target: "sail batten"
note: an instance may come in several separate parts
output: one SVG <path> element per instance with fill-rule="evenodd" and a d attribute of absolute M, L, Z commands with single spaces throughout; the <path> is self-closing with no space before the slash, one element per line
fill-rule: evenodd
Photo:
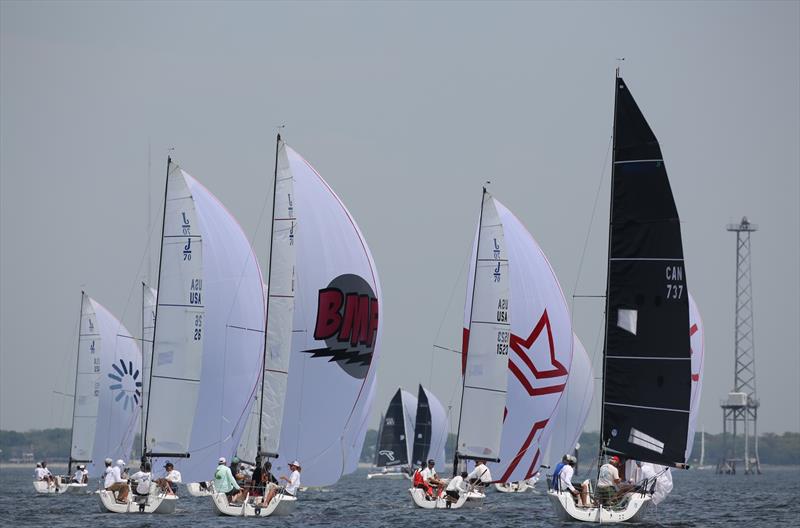
<path fill-rule="evenodd" d="M 612 178 L 603 393 L 602 442 L 605 450 L 639 460 L 673 466 L 684 464 L 689 411 L 691 362 L 690 358 L 688 297 L 679 219 L 658 142 L 622 79 L 616 78 L 616 91 L 614 150 Z"/>

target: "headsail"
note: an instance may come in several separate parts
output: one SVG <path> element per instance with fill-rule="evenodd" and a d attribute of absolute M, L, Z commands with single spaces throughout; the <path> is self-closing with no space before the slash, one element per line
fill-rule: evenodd
<path fill-rule="evenodd" d="M 419 385 L 417 402 L 418 400 L 414 428 L 414 439 L 411 460 L 411 464 L 430 459 L 434 459 L 438 464 L 444 464 L 444 450 L 449 431 L 449 423 L 446 411 L 440 402 L 432 392 Z"/>
<path fill-rule="evenodd" d="M 99 349 L 99 364 L 95 364 L 99 369 L 101 376 L 96 389 L 99 393 L 95 436 L 92 452 L 92 463 L 88 466 L 90 477 L 101 476 L 104 468 L 103 460 L 107 458 L 128 460 L 131 454 L 131 450 L 141 411 L 142 367 L 141 353 L 137 342 L 119 320 L 93 299 L 88 298 L 96 318 L 95 322 L 100 340 L 94 343 Z"/>
<path fill-rule="evenodd" d="M 456 459 L 479 459 L 499 461 L 501 437 L 506 401 L 508 348 L 511 326 L 509 318 L 509 264 L 504 230 L 492 195 L 483 189 L 478 229 L 474 243 L 465 306 L 465 323 L 462 356 L 463 387 L 457 436 Z"/>
<path fill-rule="evenodd" d="M 365 240 L 353 218 L 340 199 L 311 165 L 289 146 L 284 146 L 288 164 L 295 186 L 294 215 L 298 219 L 295 244 L 297 253 L 295 310 L 289 378 L 280 443 L 281 460 L 299 459 L 304 465 L 303 484 L 314 486 L 328 485 L 337 481 L 341 475 L 354 467 L 360 453 L 353 452 L 362 445 L 374 388 L 373 384 L 380 346 L 379 310 L 381 294 L 377 271 Z"/>
<path fill-rule="evenodd" d="M 686 459 L 688 462 L 693 447 L 702 389 L 704 354 L 704 331 L 702 319 L 698 308 L 691 294 L 689 294 L 690 329 L 689 330 L 691 350 L 691 386 L 690 415 L 688 432 L 687 436 Z"/>
<path fill-rule="evenodd" d="M 73 410 L 70 462 L 88 463 L 92 461 L 95 432 L 96 428 L 99 399 L 99 385 L 102 376 L 100 366 L 100 333 L 94 307 L 86 293 L 81 292 L 81 312 Z"/>
<path fill-rule="evenodd" d="M 376 461 L 376 467 L 408 466 L 410 459 L 410 455 L 414 434 L 414 421 L 417 405 L 417 398 L 402 389 L 398 389 L 391 401 L 384 416 L 377 448 Z"/>
<path fill-rule="evenodd" d="M 608 273 L 601 441 L 606 452 L 669 466 L 679 466 L 684 463 L 689 419 L 691 385 L 688 298 L 679 219 L 658 142 L 622 79 L 617 77 Z"/>
<path fill-rule="evenodd" d="M 573 335 L 574 340 L 573 349 L 573 358 L 566 387 L 557 408 L 556 414 L 549 424 L 552 428 L 542 463 L 554 468 L 564 454 L 570 453 L 575 449 L 589 413 L 594 391 L 594 375 L 590 360 L 583 345 L 577 335 Z"/>

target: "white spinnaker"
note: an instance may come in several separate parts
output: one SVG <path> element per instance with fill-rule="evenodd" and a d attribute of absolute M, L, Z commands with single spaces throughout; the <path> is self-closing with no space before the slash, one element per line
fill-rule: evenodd
<path fill-rule="evenodd" d="M 348 474 L 354 472 L 358 467 L 368 426 L 368 420 L 370 416 L 371 409 L 371 405 L 364 405 L 361 409 L 360 425 L 349 437 L 349 442 L 345 448 L 346 455 L 343 474 Z M 368 386 L 365 390 L 367 395 L 366 400 L 373 403 L 377 384 L 377 377 L 373 376 L 370 380 Z"/>
<path fill-rule="evenodd" d="M 404 424 L 404 433 L 406 445 L 407 460 L 413 465 L 412 456 L 413 450 L 414 432 L 416 416 L 418 401 L 417 397 L 404 390 L 401 390 L 401 399 L 403 408 Z"/>
<path fill-rule="evenodd" d="M 557 407 L 556 414 L 547 425 L 551 429 L 547 446 L 541 463 L 554 467 L 559 463 L 564 454 L 571 453 L 575 449 L 588 416 L 594 392 L 594 376 L 590 360 L 583 345 L 577 335 L 573 335 L 574 340 L 573 349 L 573 356 L 566 387 Z"/>
<path fill-rule="evenodd" d="M 204 308 L 202 365 L 199 395 L 196 405 L 190 443 L 191 458 L 180 461 L 183 480 L 190 481 L 206 481 L 220 456 L 233 457 L 249 413 L 251 400 L 258 381 L 263 354 L 264 300 L 261 270 L 248 240 L 238 223 L 213 194 L 187 173 L 181 171 L 194 201 L 199 227 L 203 241 L 203 302 Z"/>
<path fill-rule="evenodd" d="M 443 466 L 447 462 L 445 459 L 445 444 L 446 444 L 450 426 L 447 414 L 443 406 L 436 396 L 430 391 L 422 387 L 428 400 L 429 409 L 431 416 L 431 432 L 430 447 L 427 456 L 428 459 L 433 459 Z M 413 465 L 416 461 L 409 459 Z"/>
<path fill-rule="evenodd" d="M 142 407 L 141 416 L 142 433 L 144 429 L 144 421 L 147 414 L 147 400 L 148 384 L 150 377 L 150 368 L 152 356 L 157 294 L 156 290 L 142 282 L 142 341 L 141 345 L 142 355 L 142 374 L 141 379 L 142 383 L 141 396 Z"/>
<path fill-rule="evenodd" d="M 70 456 L 72 460 L 84 462 L 92 460 L 95 433 L 99 398 L 99 387 L 102 374 L 100 353 L 102 343 L 94 307 L 87 295 L 82 292 L 81 312 L 77 366 L 76 375 Z"/>
<path fill-rule="evenodd" d="M 381 295 L 377 270 L 364 238 L 346 207 L 313 167 L 291 148 L 284 146 L 295 189 L 295 215 L 298 219 L 296 236 L 296 290 L 291 362 L 280 445 L 281 456 L 279 461 L 297 459 L 303 464 L 303 484 L 314 486 L 331 485 L 343 474 L 353 469 L 360 453 L 353 452 L 362 445 L 366 427 L 366 418 L 374 393 L 372 385 L 380 349 L 381 325 L 377 324 Z M 348 340 L 338 341 L 345 331 L 342 324 L 336 335 L 321 340 L 335 324 L 328 326 L 322 312 L 320 326 L 323 331 L 317 332 L 317 319 L 320 299 L 325 292 L 335 295 L 334 288 L 347 296 L 354 295 L 364 301 L 377 328 L 371 322 L 364 342 L 359 338 L 354 348 Z M 346 304 L 339 311 L 339 317 L 346 318 Z"/>
<path fill-rule="evenodd" d="M 522 223 L 500 201 L 493 199 L 505 233 L 510 275 L 510 298 L 509 313 L 511 325 L 508 353 L 506 412 L 502 433 L 501 462 L 489 465 L 494 479 L 504 482 L 524 480 L 533 476 L 541 464 L 541 451 L 548 441 L 547 425 L 552 418 L 567 381 L 572 358 L 573 336 L 568 306 L 557 278 L 544 253 Z"/>
<path fill-rule="evenodd" d="M 691 384 L 690 415 L 688 429 L 686 455 L 685 460 L 688 462 L 693 446 L 701 397 L 703 373 L 704 355 L 704 331 L 702 319 L 698 308 L 691 294 L 689 295 L 690 334 L 691 358 Z"/>
<path fill-rule="evenodd" d="M 198 394 L 203 357 L 203 344 L 205 337 L 206 296 L 203 271 L 204 243 L 199 225 L 194 201 L 181 169 L 170 161 L 168 169 L 157 298 L 156 320 L 154 332 L 153 357 L 148 390 L 145 445 L 148 453 L 172 457 L 188 454 Z M 184 472 L 184 466 L 176 459 L 175 464 Z"/>
<path fill-rule="evenodd" d="M 500 458 L 501 441 L 507 385 L 508 341 L 511 329 L 509 305 L 510 299 L 508 249 L 503 227 L 492 195 L 484 191 L 480 224 L 473 248 L 465 307 L 465 336 L 463 350 L 465 357 L 463 388 L 459 425 L 457 451 L 461 457 L 494 459 Z"/>
<path fill-rule="evenodd" d="M 92 478 L 101 476 L 104 470 L 103 460 L 107 458 L 129 460 L 134 437 L 138 430 L 138 422 L 140 414 L 142 366 L 140 349 L 137 342 L 119 320 L 93 299 L 89 299 L 96 316 L 96 322 L 100 335 L 100 365 L 99 396 L 96 427 L 93 449 L 92 462 L 88 467 L 89 473 Z"/>

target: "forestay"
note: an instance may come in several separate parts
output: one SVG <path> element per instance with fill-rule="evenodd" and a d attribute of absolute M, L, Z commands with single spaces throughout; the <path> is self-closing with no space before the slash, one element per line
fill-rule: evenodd
<path fill-rule="evenodd" d="M 92 463 L 88 466 L 89 474 L 92 478 L 101 476 L 104 470 L 103 460 L 107 457 L 126 460 L 130 458 L 132 445 L 137 429 L 141 408 L 141 353 L 137 342 L 119 320 L 93 299 L 88 298 L 96 318 L 94 324 L 98 334 L 99 341 L 95 341 L 100 363 L 94 362 L 101 375 L 96 388 L 99 393 L 95 434 L 92 452 Z"/>
<path fill-rule="evenodd" d="M 458 458 L 500 460 L 500 445 L 506 400 L 508 349 L 511 324 L 509 320 L 509 264 L 504 231 L 492 195 L 484 190 L 478 231 L 473 247 L 465 307 L 465 324 L 462 357 L 463 388 L 456 450 Z"/>
<path fill-rule="evenodd" d="M 547 427 L 555 414 L 558 403 L 562 398 L 573 356 L 573 335 L 569 308 L 557 278 L 543 251 L 519 219 L 499 201 L 495 201 L 505 232 L 509 262 L 511 295 L 510 306 L 511 331 L 508 359 L 508 390 L 500 464 L 490 465 L 493 477 L 502 483 L 530 479 L 538 470 L 542 462 L 541 452 L 547 444 L 551 428 Z"/>
<path fill-rule="evenodd" d="M 691 294 L 689 294 L 690 337 L 691 355 L 691 389 L 690 412 L 686 451 L 685 459 L 688 461 L 692 451 L 702 390 L 703 369 L 704 359 L 704 331 L 702 319 L 698 308 Z"/>
<path fill-rule="evenodd" d="M 585 349 L 577 335 L 573 335 L 573 358 L 566 387 L 557 408 L 555 417 L 547 425 L 552 428 L 542 464 L 552 467 L 559 463 L 564 454 L 570 453 L 575 449 L 589 413 L 594 391 L 594 375 L 589 357 Z"/>
<path fill-rule="evenodd" d="M 602 428 L 602 442 L 606 452 L 620 454 L 634 459 L 672 466 L 684 464 L 689 418 L 691 385 L 688 298 L 679 219 L 658 142 L 622 79 L 617 77 L 610 233 Z"/>
<path fill-rule="evenodd" d="M 321 176 L 295 151 L 285 145 L 285 152 L 295 188 L 294 215 L 297 219 L 296 236 L 296 290 L 291 361 L 280 444 L 281 460 L 299 459 L 303 464 L 303 485 L 320 486 L 334 484 L 343 473 L 355 469 L 363 442 L 374 388 L 373 384 L 380 346 L 379 310 L 381 294 L 377 272 L 367 245 L 355 221 L 339 198 Z"/>

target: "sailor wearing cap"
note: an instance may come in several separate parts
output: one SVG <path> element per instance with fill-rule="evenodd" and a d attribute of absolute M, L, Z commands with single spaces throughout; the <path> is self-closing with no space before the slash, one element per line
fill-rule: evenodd
<path fill-rule="evenodd" d="M 227 466 L 225 457 L 219 457 L 218 464 L 214 474 L 214 488 L 216 492 L 224 493 L 227 497 L 230 504 L 237 502 L 242 501 L 246 495 L 246 491 L 240 488 L 233 476 L 230 467 Z"/>
<path fill-rule="evenodd" d="M 121 469 L 125 462 L 119 459 L 116 466 L 112 466 L 113 462 L 111 458 L 105 458 L 105 467 L 104 486 L 105 490 L 117 493 L 116 499 L 118 503 L 127 504 L 128 494 L 129 490 L 127 481 L 122 478 L 121 473 Z"/>
<path fill-rule="evenodd" d="M 599 472 L 596 494 L 596 496 L 601 503 L 605 504 L 617 493 L 617 486 L 621 480 L 619 474 L 618 467 L 620 464 L 620 460 L 618 456 L 612 456 L 607 463 L 602 465 Z"/>
<path fill-rule="evenodd" d="M 300 462 L 295 460 L 288 464 L 291 474 L 287 477 L 282 475 L 279 479 L 287 482 L 287 484 L 281 488 L 274 488 L 270 490 L 263 504 L 264 506 L 268 505 L 276 494 L 281 491 L 285 494 L 295 497 L 300 486 L 300 473 L 302 469 Z"/>
<path fill-rule="evenodd" d="M 163 466 L 166 472 L 166 476 L 161 478 L 157 479 L 156 483 L 162 491 L 170 495 L 176 494 L 178 484 L 182 482 L 182 478 L 180 472 L 174 468 L 173 464 L 169 461 L 167 461 Z"/>
<path fill-rule="evenodd" d="M 84 484 L 88 484 L 88 472 L 83 464 L 77 465 L 77 469 L 72 478 L 72 483 Z"/>

